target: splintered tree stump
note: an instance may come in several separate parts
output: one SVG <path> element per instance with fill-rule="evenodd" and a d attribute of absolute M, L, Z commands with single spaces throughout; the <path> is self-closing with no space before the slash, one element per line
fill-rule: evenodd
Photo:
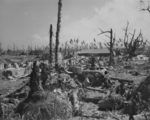
<path fill-rule="evenodd" d="M 39 91 L 43 91 L 42 81 L 40 80 L 42 80 L 41 77 L 40 69 L 37 65 L 37 61 L 36 60 L 33 64 L 33 67 L 32 72 L 30 78 L 30 85 L 29 86 L 31 90 L 30 91 L 28 97 L 30 99 L 33 93 Z"/>
<path fill-rule="evenodd" d="M 61 97 L 61 95 L 58 95 L 53 93 L 49 91 L 45 91 L 43 88 L 42 82 L 43 82 L 41 78 L 42 78 L 39 68 L 36 64 L 36 62 L 34 62 L 30 80 L 30 89 L 31 89 L 27 98 L 23 101 L 19 103 L 15 111 L 15 113 L 19 113 L 22 116 L 24 116 L 24 119 L 27 120 L 33 120 L 34 117 L 34 120 L 47 120 L 58 119 L 65 120 L 69 119 L 72 115 L 72 107 L 70 103 L 67 99 Z"/>

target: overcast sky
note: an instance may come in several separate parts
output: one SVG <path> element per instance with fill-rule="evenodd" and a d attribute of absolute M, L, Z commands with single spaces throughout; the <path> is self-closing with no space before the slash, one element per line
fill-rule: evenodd
<path fill-rule="evenodd" d="M 140 12 L 140 0 L 62 0 L 62 18 L 60 36 L 60 42 L 68 41 L 72 38 L 78 38 L 87 42 L 93 41 L 94 37 L 98 41 L 104 41 L 104 40 L 108 41 L 108 39 L 105 35 L 97 36 L 100 31 L 99 30 L 100 27 L 103 30 L 109 30 L 111 27 L 116 35 L 116 38 L 123 37 L 124 33 L 123 28 L 125 28 L 128 20 L 129 22 L 129 29 L 131 33 L 135 28 L 137 33 L 142 29 L 143 34 L 145 38 L 150 39 L 150 15 L 147 11 L 143 12 Z M 37 45 L 39 46 L 48 45 L 49 37 L 49 27 L 50 23 L 53 24 L 54 30 L 54 34 L 56 30 L 57 15 L 58 9 L 58 0 L 0 0 L 0 40 L 2 43 L 3 47 L 7 48 L 7 46 L 13 45 L 14 42 L 16 46 L 22 47 L 23 44 L 24 46 L 31 45 Z"/>

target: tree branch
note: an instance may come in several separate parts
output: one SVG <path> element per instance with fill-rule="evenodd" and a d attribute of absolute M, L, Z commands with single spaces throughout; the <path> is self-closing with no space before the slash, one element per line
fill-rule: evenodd
<path fill-rule="evenodd" d="M 148 11 L 150 14 L 150 5 L 148 0 L 148 7 L 147 8 L 143 8 L 139 11 Z M 140 3 L 143 4 L 144 4 L 143 0 L 140 0 Z"/>
<path fill-rule="evenodd" d="M 99 28 L 101 32 L 102 33 L 100 33 L 96 36 L 106 33 L 110 33 L 110 31 L 104 31 Z"/>
<path fill-rule="evenodd" d="M 106 35 L 105 36 L 109 38 L 111 37 L 107 35 Z"/>
<path fill-rule="evenodd" d="M 110 46 L 109 48 L 105 42 L 104 44 L 107 48 L 108 49 L 110 50 Z"/>
<path fill-rule="evenodd" d="M 124 42 L 125 42 L 128 35 L 127 34 L 129 22 L 127 20 L 127 26 L 125 30 Z"/>
<path fill-rule="evenodd" d="M 149 5 L 147 9 L 144 9 L 144 8 L 140 11 L 148 11 L 150 14 L 150 7 Z"/>

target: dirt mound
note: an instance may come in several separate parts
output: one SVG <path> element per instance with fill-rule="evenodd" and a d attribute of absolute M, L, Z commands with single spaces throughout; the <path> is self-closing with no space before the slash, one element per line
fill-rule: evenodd
<path fill-rule="evenodd" d="M 150 98 L 150 74 L 148 77 L 141 82 L 138 86 L 135 91 L 138 92 L 142 93 L 141 94 L 141 99 L 146 100 L 144 101 L 148 101 Z"/>
<path fill-rule="evenodd" d="M 35 93 L 33 94 L 31 99 L 29 100 L 27 99 L 19 104 L 16 109 L 16 113 L 20 113 L 24 118 L 26 120 L 49 120 L 56 119 L 56 118 L 61 120 L 65 120 L 69 119 L 72 115 L 72 111 L 71 104 L 69 104 L 69 102 L 61 97 L 55 94 L 48 92 L 40 91 L 42 92 Z"/>

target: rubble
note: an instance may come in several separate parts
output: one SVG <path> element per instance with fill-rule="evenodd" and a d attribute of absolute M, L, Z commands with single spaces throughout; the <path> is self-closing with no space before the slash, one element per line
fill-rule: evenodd
<path fill-rule="evenodd" d="M 16 68 L 18 69 L 14 68 L 8 68 L 3 71 L 3 75 L 4 77 L 9 79 L 14 78 L 19 78 L 28 76 L 31 72 L 31 69 L 23 68 Z"/>
<path fill-rule="evenodd" d="M 1 110 L 1 118 L 8 118 L 8 114 L 13 113 L 14 116 L 19 119 L 16 113 L 20 114 L 25 120 L 31 120 L 33 115 L 37 120 L 55 119 L 54 118 L 67 120 L 68 119 L 92 119 L 99 120 L 97 119 L 112 120 L 128 120 L 129 118 L 140 119 L 145 119 L 145 117 L 149 118 L 148 112 L 150 109 L 150 93 L 149 86 L 150 88 L 149 76 L 141 82 L 136 81 L 136 79 L 129 79 L 117 76 L 112 76 L 113 73 L 120 74 L 129 74 L 134 77 L 138 77 L 142 75 L 140 71 L 133 69 L 135 68 L 134 64 L 132 67 L 127 67 L 129 63 L 126 63 L 120 67 L 112 66 L 108 67 L 103 65 L 105 62 L 97 64 L 98 60 L 95 64 L 95 68 L 90 69 L 86 62 L 88 59 L 84 58 L 80 59 L 76 58 L 77 59 L 70 59 L 71 63 L 61 64 L 59 71 L 55 71 L 54 67 L 50 67 L 48 61 L 44 61 L 40 60 L 35 62 L 30 62 L 22 63 L 15 65 L 11 68 L 4 68 L 3 75 L 8 79 L 13 78 L 14 80 L 23 78 L 27 76 L 31 77 L 23 84 L 23 85 L 8 92 L 0 96 Z M 9 110 L 7 109 L 9 106 L 13 106 Z"/>

